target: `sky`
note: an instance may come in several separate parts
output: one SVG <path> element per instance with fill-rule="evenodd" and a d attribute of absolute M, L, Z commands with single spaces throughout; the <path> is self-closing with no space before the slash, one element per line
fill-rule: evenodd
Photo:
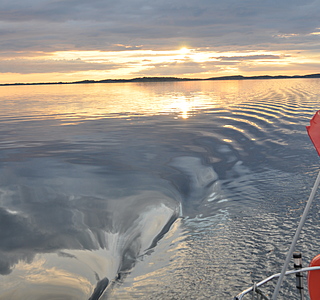
<path fill-rule="evenodd" d="M 46 82 L 132 78 L 148 76 L 169 76 L 191 78 L 206 78 L 233 75 L 253 76 L 258 75 L 300 75 L 320 73 L 320 0 L 156 0 L 1 0 L 0 5 L 0 83 L 35 82 Z"/>

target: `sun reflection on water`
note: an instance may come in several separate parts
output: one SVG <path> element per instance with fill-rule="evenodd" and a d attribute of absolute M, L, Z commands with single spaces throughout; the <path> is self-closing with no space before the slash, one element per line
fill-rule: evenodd
<path fill-rule="evenodd" d="M 172 115 L 179 118 L 187 119 L 198 111 L 202 109 L 215 106 L 218 96 L 203 93 L 191 82 L 183 82 L 175 83 L 172 82 L 168 83 L 133 83 L 117 84 L 119 83 L 95 84 L 63 85 L 55 86 L 29 86 L 9 87 L 1 90 L 3 100 L 0 115 L 4 117 L 15 118 L 32 116 L 33 119 L 62 119 L 71 121 L 73 123 L 84 120 L 92 120 L 109 117 L 126 118 L 137 116 L 168 115 Z M 179 86 L 181 83 L 185 86 L 190 85 L 190 88 L 183 92 L 172 90 L 172 86 Z M 19 100 L 12 101 L 12 97 Z M 163 94 L 163 90 L 169 91 Z"/>
<path fill-rule="evenodd" d="M 165 107 L 164 111 L 170 113 L 174 113 L 176 114 L 183 119 L 188 119 L 195 111 L 201 107 L 205 107 L 207 105 L 204 103 L 202 103 L 202 101 L 198 99 L 189 99 L 185 96 L 179 96 L 173 98 L 171 103 Z"/>

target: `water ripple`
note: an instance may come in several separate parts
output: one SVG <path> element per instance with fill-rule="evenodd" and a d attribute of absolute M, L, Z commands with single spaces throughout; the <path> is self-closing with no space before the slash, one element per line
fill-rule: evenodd
<path fill-rule="evenodd" d="M 278 270 L 290 240 L 290 235 L 300 214 L 318 168 L 317 156 L 304 128 L 320 104 L 319 80 L 251 80 L 246 81 L 149 84 L 79 85 L 76 90 L 71 86 L 51 87 L 25 87 L 3 90 L 0 114 L 0 227 L 0 271 L 2 275 L 0 299 L 21 295 L 21 285 L 27 299 L 40 294 L 54 298 L 55 287 L 67 298 L 92 299 L 102 297 L 116 299 L 209 299 L 227 299 L 255 280 Z M 316 238 L 313 234 L 319 226 L 319 208 L 315 207 L 300 245 L 308 259 L 312 257 Z M 53 280 L 48 271 L 61 275 L 65 282 Z"/>

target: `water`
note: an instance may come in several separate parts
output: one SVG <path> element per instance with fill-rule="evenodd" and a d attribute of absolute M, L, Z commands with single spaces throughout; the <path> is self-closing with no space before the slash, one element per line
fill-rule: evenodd
<path fill-rule="evenodd" d="M 69 85 L 43 86 L 15 86 L 1 87 L 0 118 L 0 299 L 99 299 L 140 299 L 229 299 L 252 283 L 280 270 L 319 167 L 318 157 L 306 133 L 305 127 L 319 106 L 320 90 L 319 79 L 290 79 L 280 80 L 218 81 Z M 319 216 L 319 198 L 314 205 L 300 239 L 297 248 L 302 251 L 305 265 L 318 252 Z M 294 277 L 290 282 L 285 284 L 280 296 L 294 299 Z"/>

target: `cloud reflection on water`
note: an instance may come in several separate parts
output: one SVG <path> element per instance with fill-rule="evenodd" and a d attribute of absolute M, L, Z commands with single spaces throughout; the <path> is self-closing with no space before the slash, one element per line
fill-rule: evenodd
<path fill-rule="evenodd" d="M 108 280 L 125 276 L 144 255 L 153 251 L 153 247 L 170 227 L 180 215 L 197 223 L 196 229 L 190 229 L 188 237 L 192 241 L 199 241 L 199 248 L 203 249 L 202 240 L 211 221 L 223 228 L 228 215 L 237 215 L 265 203 L 264 193 L 270 194 L 269 187 L 259 190 L 266 180 L 262 175 L 267 170 L 276 170 L 279 174 L 302 171 L 288 162 L 288 147 L 291 160 L 310 162 L 309 144 L 304 137 L 304 122 L 313 109 L 302 101 L 308 92 L 293 94 L 295 84 L 307 83 L 318 87 L 317 81 L 264 81 L 213 83 L 191 83 L 100 85 L 79 85 L 76 92 L 74 86 L 48 87 L 23 87 L 14 90 L 8 87 L 1 103 L 0 200 L 0 241 L 0 272 L 5 280 L 0 282 L 1 291 L 6 290 L 5 299 L 10 298 L 7 293 L 22 293 L 19 286 L 28 285 L 24 290 L 32 299 L 32 293 L 40 292 L 37 284 L 28 280 L 47 273 L 65 278 L 72 277 L 77 281 L 50 280 L 53 286 L 70 285 L 70 291 L 60 289 L 67 295 L 86 299 L 95 291 L 99 293 Z M 179 250 L 189 253 L 195 243 L 177 245 L 173 243 L 172 254 L 179 256 Z M 229 243 L 220 248 L 213 239 L 209 247 L 217 247 L 214 255 L 220 256 Z M 207 267 L 207 259 L 196 259 L 199 271 Z M 177 104 L 170 105 L 174 98 L 179 104 L 192 103 L 192 108 L 180 109 Z M 178 267 L 184 277 L 186 259 Z M 76 287 L 83 277 L 88 281 L 82 287 Z M 45 282 L 44 287 L 50 293 L 49 282 Z M 192 283 L 193 277 L 191 268 L 188 280 Z M 200 250 L 195 250 L 193 257 L 199 257 Z M 205 289 L 205 293 L 212 295 L 212 289 Z M 309 151 L 300 151 L 301 144 Z M 287 93 L 285 100 L 277 100 Z M 213 229 L 213 234 L 219 236 L 219 232 Z M 182 290 L 189 294 L 196 291 Z M 270 97 L 276 101 L 270 104 Z"/>

